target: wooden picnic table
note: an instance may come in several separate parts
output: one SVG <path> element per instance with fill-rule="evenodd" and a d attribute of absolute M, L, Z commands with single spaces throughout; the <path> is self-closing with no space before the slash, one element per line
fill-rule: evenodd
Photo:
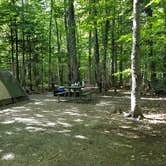
<path fill-rule="evenodd" d="M 58 103 L 60 100 L 60 98 L 61 96 L 66 97 L 74 97 L 74 99 L 79 98 L 77 99 L 82 99 L 84 97 L 89 97 L 88 99 L 92 100 L 90 99 L 92 99 L 92 95 L 93 91 L 89 90 L 86 90 L 88 89 L 81 87 L 83 86 L 67 86 L 66 88 L 65 86 L 65 91 L 61 92 L 59 92 L 57 93 L 58 99 Z"/>
<path fill-rule="evenodd" d="M 81 95 L 82 90 L 82 86 L 69 86 L 64 88 L 68 91 L 69 95 L 69 96 L 78 97 Z"/>

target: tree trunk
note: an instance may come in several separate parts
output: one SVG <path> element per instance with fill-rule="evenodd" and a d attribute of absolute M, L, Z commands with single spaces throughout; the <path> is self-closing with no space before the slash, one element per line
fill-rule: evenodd
<path fill-rule="evenodd" d="M 132 77 L 132 82 L 131 99 L 131 107 L 130 114 L 133 118 L 137 118 L 139 117 L 143 118 L 143 117 L 140 106 L 139 105 L 140 93 L 139 89 L 140 85 L 140 35 L 139 18 L 139 0 L 134 0 L 133 3 L 133 33 L 132 40 L 133 38 L 132 45 L 131 63 Z"/>
<path fill-rule="evenodd" d="M 154 84 L 155 84 L 156 78 L 156 67 L 155 60 L 153 60 L 154 53 L 153 48 L 153 39 L 152 38 L 148 40 L 149 48 L 149 57 L 151 57 L 150 66 L 151 73 L 150 74 L 151 83 Z M 148 17 L 152 18 L 153 14 L 153 12 L 151 8 L 151 6 L 149 6 L 145 8 L 145 11 Z M 151 32 L 152 30 L 152 24 L 150 21 L 149 26 Z"/>
<path fill-rule="evenodd" d="M 166 42 L 164 47 L 164 51 L 163 64 L 164 62 L 163 67 L 163 78 L 166 78 Z M 164 12 L 164 23 L 165 31 L 166 29 L 166 1 L 165 0 L 161 1 L 163 2 Z M 165 32 L 165 41 L 166 39 L 166 31 Z"/>
<path fill-rule="evenodd" d="M 58 60 L 58 81 L 60 85 L 63 85 L 63 71 L 62 64 L 61 49 L 61 44 L 60 40 L 61 42 L 60 35 L 60 34 L 57 21 L 55 17 L 56 32 L 57 40 L 57 46 Z"/>
<path fill-rule="evenodd" d="M 70 61 L 69 46 L 69 38 L 68 25 L 67 21 L 68 13 L 66 6 L 67 6 L 66 0 L 64 0 L 64 13 L 65 11 L 64 18 L 64 22 L 66 37 L 66 41 L 67 55 L 67 74 L 69 86 L 72 82 L 71 81 L 71 72 Z"/>
<path fill-rule="evenodd" d="M 20 83 L 20 78 L 19 73 L 20 75 L 19 68 L 19 57 L 18 44 L 18 34 L 17 23 L 15 19 L 15 41 L 16 47 L 15 45 L 16 49 L 16 78 Z"/>
<path fill-rule="evenodd" d="M 53 0 L 51 0 L 51 4 L 50 15 L 49 30 L 49 53 L 48 68 L 48 86 L 49 92 L 51 90 L 51 86 L 52 74 L 52 69 L 51 66 L 52 68 L 51 62 L 52 64 L 52 57 L 51 59 L 52 53 L 52 24 L 53 10 Z"/>
<path fill-rule="evenodd" d="M 25 36 L 24 31 L 25 27 L 24 29 L 25 24 L 24 26 L 25 22 L 24 24 L 24 1 L 23 0 L 21 1 L 22 5 L 22 19 L 21 17 L 22 21 L 21 19 L 22 23 L 21 27 L 22 33 L 22 64 L 21 79 L 21 84 L 24 88 L 25 87 L 25 83 L 26 85 L 25 80 L 26 71 L 25 62 Z"/>
<path fill-rule="evenodd" d="M 31 43 L 31 39 L 30 34 L 27 38 L 27 40 L 29 48 L 29 53 L 28 66 L 28 73 L 29 83 L 29 87 L 31 91 L 32 89 L 32 52 Z"/>
<path fill-rule="evenodd" d="M 77 60 L 76 45 L 76 31 L 75 18 L 74 9 L 73 0 L 69 0 L 68 3 L 68 34 L 69 32 L 68 37 L 69 53 L 70 59 L 71 75 L 71 81 L 72 83 L 77 82 L 78 82 L 79 76 Z"/>
<path fill-rule="evenodd" d="M 15 77 L 15 71 L 14 56 L 14 24 L 13 19 L 14 18 L 10 17 L 10 38 L 11 52 L 11 62 L 10 60 L 11 66 L 10 65 L 11 71 L 14 77 Z M 12 0 L 10 1 L 12 5 L 14 5 L 14 1 Z"/>
<path fill-rule="evenodd" d="M 106 66 L 107 62 L 107 55 L 108 41 L 108 36 L 110 21 L 108 20 L 107 19 L 104 26 L 103 39 L 103 68 L 102 72 L 103 70 L 102 79 L 102 86 L 103 90 L 101 90 L 105 93 L 107 90 L 107 73 L 106 75 L 107 71 L 107 64 Z"/>
<path fill-rule="evenodd" d="M 100 92 L 102 92 L 102 88 L 101 75 L 102 74 L 100 70 L 100 54 L 99 49 L 98 34 L 97 26 L 97 22 L 94 18 L 93 27 L 94 25 L 94 49 L 95 65 L 95 79 Z M 94 7 L 93 12 L 93 16 L 96 17 L 97 15 L 97 11 L 95 7 L 96 0 L 93 0 Z"/>
<path fill-rule="evenodd" d="M 116 79 L 114 74 L 117 72 L 117 56 L 115 50 L 116 52 L 115 47 L 115 33 L 114 35 L 115 31 L 115 8 L 114 6 L 114 10 L 112 24 L 111 38 L 112 36 L 111 46 L 112 54 L 111 63 L 112 61 L 111 66 L 111 80 L 112 86 L 115 90 L 116 92 Z"/>
<path fill-rule="evenodd" d="M 11 40 L 10 42 L 11 46 L 11 70 L 14 77 L 15 77 L 15 70 L 14 57 L 14 29 L 13 20 L 14 19 L 10 18 L 10 32 L 11 38 L 10 36 Z"/>
<path fill-rule="evenodd" d="M 92 33 L 93 32 L 89 31 L 89 42 L 88 40 L 89 44 L 88 42 L 89 45 L 88 50 L 89 48 L 88 57 L 88 84 L 91 84 L 92 82 L 92 75 L 91 77 L 92 69 L 91 71 L 92 67 Z"/>

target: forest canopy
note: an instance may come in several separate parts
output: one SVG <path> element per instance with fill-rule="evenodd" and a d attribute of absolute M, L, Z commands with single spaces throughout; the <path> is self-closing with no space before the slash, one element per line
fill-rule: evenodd
<path fill-rule="evenodd" d="M 51 84 L 54 83 L 61 85 L 68 84 L 83 80 L 88 84 L 99 85 L 101 92 L 113 87 L 121 87 L 126 86 L 130 83 L 131 65 L 132 29 L 132 2 L 129 0 L 76 0 L 14 0 L 0 0 L 0 67 L 7 70 L 11 71 L 16 79 L 25 87 L 29 87 L 30 89 L 51 88 Z M 146 0 L 140 2 L 140 37 L 141 79 L 143 83 L 149 85 L 155 89 L 156 93 L 165 91 L 166 67 L 166 0 Z"/>

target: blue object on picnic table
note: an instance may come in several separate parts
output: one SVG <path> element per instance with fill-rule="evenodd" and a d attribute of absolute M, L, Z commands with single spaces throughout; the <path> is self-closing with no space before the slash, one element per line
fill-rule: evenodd
<path fill-rule="evenodd" d="M 64 92 L 65 90 L 64 86 L 60 86 L 58 89 L 59 92 Z"/>

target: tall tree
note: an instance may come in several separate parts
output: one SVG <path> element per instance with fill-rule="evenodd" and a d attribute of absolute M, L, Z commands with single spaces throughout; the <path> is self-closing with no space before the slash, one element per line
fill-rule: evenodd
<path fill-rule="evenodd" d="M 98 35 L 97 20 L 97 12 L 96 5 L 98 1 L 99 0 L 93 0 L 93 18 L 94 16 L 93 20 L 94 18 L 93 24 L 94 28 L 93 26 L 94 30 L 93 28 L 94 34 L 94 49 L 95 65 L 95 77 L 97 85 L 99 88 L 100 93 L 102 90 L 101 76 L 100 65 L 100 58 L 99 43 Z"/>
<path fill-rule="evenodd" d="M 103 31 L 103 68 L 102 72 L 103 70 L 102 77 L 102 91 L 105 92 L 106 92 L 107 88 L 107 57 L 108 41 L 108 35 L 110 26 L 110 22 L 109 19 L 107 18 L 105 22 L 104 24 Z M 108 8 L 105 9 L 106 15 L 106 17 L 108 17 L 109 13 L 109 12 Z"/>
<path fill-rule="evenodd" d="M 22 8 L 21 16 L 22 16 L 21 20 L 21 24 L 22 38 L 22 64 L 21 79 L 21 84 L 24 88 L 25 84 L 25 77 L 26 73 L 25 66 L 25 24 L 24 11 L 24 7 L 25 3 L 24 5 L 24 0 L 21 0 Z"/>
<path fill-rule="evenodd" d="M 143 117 L 143 115 L 141 111 L 141 109 L 139 105 L 140 93 L 139 89 L 140 87 L 140 32 L 139 19 L 140 13 L 139 8 L 140 0 L 134 0 L 133 3 L 133 25 L 132 46 L 131 61 L 132 79 L 131 99 L 131 105 L 130 116 L 135 117 L 133 118 Z"/>
<path fill-rule="evenodd" d="M 51 62 L 52 64 L 52 57 L 51 59 L 52 55 L 52 25 L 53 11 L 53 0 L 51 0 L 51 2 L 50 6 L 51 6 L 50 10 L 50 14 L 49 29 L 49 53 L 48 68 L 48 89 L 51 90 L 51 86 L 52 76 L 52 67 L 51 69 L 52 65 Z"/>
<path fill-rule="evenodd" d="M 163 67 L 163 78 L 166 78 L 166 43 L 165 41 L 164 48 L 165 49 L 164 51 L 163 64 L 164 62 Z M 164 20 L 165 34 L 164 32 L 165 36 L 165 40 L 166 38 L 166 0 L 163 0 L 162 3 L 163 3 L 164 13 Z"/>
<path fill-rule="evenodd" d="M 68 41 L 67 39 L 68 44 L 68 48 L 70 60 L 71 79 L 69 80 L 73 83 L 74 82 L 78 82 L 79 76 L 78 66 L 77 62 L 77 58 L 76 41 L 76 25 L 75 20 L 74 5 L 74 1 L 72 0 L 68 0 L 68 21 L 67 19 L 68 23 Z"/>

